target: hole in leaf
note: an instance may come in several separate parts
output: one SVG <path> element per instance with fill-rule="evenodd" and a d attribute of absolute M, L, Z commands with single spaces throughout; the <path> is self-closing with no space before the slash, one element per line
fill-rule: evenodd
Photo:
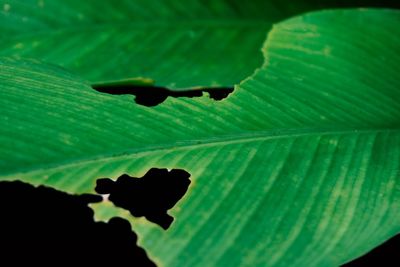
<path fill-rule="evenodd" d="M 210 98 L 218 101 L 228 97 L 229 94 L 233 92 L 233 88 L 224 87 L 218 88 L 206 88 L 177 91 L 173 91 L 164 87 L 123 84 L 103 84 L 101 85 L 92 85 L 92 88 L 102 93 L 106 93 L 114 95 L 122 95 L 129 94 L 135 96 L 135 101 L 137 104 L 150 107 L 158 105 L 165 101 L 169 97 L 173 97 L 177 98 L 182 97 L 186 97 L 190 98 L 195 97 L 202 97 L 204 92 L 208 93 Z"/>
<path fill-rule="evenodd" d="M 102 196 L 88 194 L 80 195 L 72 195 L 44 186 L 35 187 L 29 184 L 17 181 L 13 182 L 1 181 L 0 186 L 0 208 L 1 212 L 0 227 L 0 266 L 56 266 L 60 265 L 81 266 L 139 266 L 152 267 L 156 266 L 147 256 L 144 250 L 137 246 L 137 236 L 131 229 L 129 222 L 121 218 L 115 217 L 106 222 L 94 222 L 94 212 L 87 204 L 102 201 Z"/>
<path fill-rule="evenodd" d="M 141 178 L 131 177 L 126 174 L 122 175 L 115 181 L 108 178 L 101 178 L 97 180 L 95 191 L 100 194 L 109 194 L 108 199 L 116 206 L 129 210 L 132 215 L 136 217 L 144 217 L 148 220 L 159 225 L 164 229 L 168 229 L 173 221 L 173 217 L 166 212 L 173 207 L 184 195 L 187 191 L 190 184 L 189 173 L 180 169 L 174 169 L 170 170 L 164 169 L 152 168 Z"/>

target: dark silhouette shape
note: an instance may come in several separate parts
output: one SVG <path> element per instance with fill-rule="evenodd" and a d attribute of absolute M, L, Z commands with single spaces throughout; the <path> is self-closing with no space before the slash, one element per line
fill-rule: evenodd
<path fill-rule="evenodd" d="M 140 105 L 151 107 L 160 104 L 165 101 L 169 97 L 190 97 L 188 98 L 197 97 L 201 97 L 205 91 L 208 93 L 210 98 L 218 101 L 223 99 L 227 97 L 235 89 L 226 87 L 216 88 L 207 88 L 197 89 L 178 91 L 173 91 L 168 89 L 164 87 L 152 86 L 144 86 L 122 85 L 116 85 L 92 85 L 92 88 L 102 93 L 106 93 L 116 95 L 121 95 L 128 94 L 135 95 L 135 102 Z"/>
<path fill-rule="evenodd" d="M 343 267 L 396 267 L 400 266 L 400 235 L 396 235 L 396 236 L 390 239 L 381 245 L 377 247 L 361 257 L 354 260 L 342 266 Z"/>
<path fill-rule="evenodd" d="M 1 181 L 0 189 L 0 266 L 118 266 L 129 266 L 152 267 L 156 266 L 147 256 L 144 250 L 136 245 L 137 235 L 132 231 L 128 221 L 117 217 L 110 219 L 108 223 L 102 222 L 95 222 L 93 217 L 94 213 L 87 204 L 102 201 L 102 196 L 86 194 L 78 196 L 72 195 L 43 186 L 36 187 L 19 181 L 11 182 Z"/>
<path fill-rule="evenodd" d="M 159 225 L 164 229 L 168 229 L 173 221 L 173 217 L 166 212 L 173 207 L 183 196 L 186 192 L 190 183 L 190 174 L 184 170 L 176 169 L 171 170 L 152 168 L 141 178 L 131 177 L 125 174 L 119 177 L 115 182 L 108 178 L 102 178 L 97 180 L 97 184 L 95 191 L 100 194 L 110 194 L 108 199 L 116 206 L 129 210 L 132 215 L 136 217 L 144 216 L 146 219 Z"/>

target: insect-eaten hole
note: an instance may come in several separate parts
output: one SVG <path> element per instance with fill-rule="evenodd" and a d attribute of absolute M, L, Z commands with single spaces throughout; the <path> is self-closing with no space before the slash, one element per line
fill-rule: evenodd
<path fill-rule="evenodd" d="M 118 217 L 111 218 L 108 222 L 95 222 L 94 217 L 94 212 L 88 204 L 102 201 L 102 196 L 92 194 L 73 195 L 44 186 L 36 187 L 32 185 L 18 181 L 1 181 L 0 186 L 0 208 L 1 212 L 0 229 L 0 266 L 52 266 L 67 265 L 74 266 L 78 264 L 84 266 L 136 266 L 153 267 L 157 266 L 148 257 L 145 251 L 137 245 L 137 235 L 132 231 L 130 223 L 126 220 Z"/>
<path fill-rule="evenodd" d="M 136 217 L 144 217 L 149 221 L 159 225 L 164 229 L 168 229 L 173 221 L 173 217 L 167 213 L 186 193 L 191 182 L 189 178 L 190 174 L 184 170 L 180 169 L 174 169 L 170 170 L 166 169 L 151 168 L 144 176 L 140 178 L 132 177 L 126 174 L 121 175 L 116 181 L 106 178 L 101 178 L 97 180 L 95 191 L 100 194 L 109 194 L 108 198 L 115 206 L 129 210 L 132 215 Z"/>
<path fill-rule="evenodd" d="M 186 97 L 190 98 L 203 96 L 203 93 L 208 93 L 210 98 L 214 100 L 219 101 L 227 97 L 231 93 L 233 92 L 234 88 L 226 87 L 219 87 L 181 90 L 179 91 L 173 91 L 164 87 L 152 86 L 123 85 L 119 85 L 111 84 L 109 85 L 106 84 L 102 85 L 92 85 L 92 88 L 102 93 L 106 93 L 114 95 L 122 95 L 129 94 L 135 96 L 135 102 L 140 105 L 151 107 L 156 106 L 164 102 L 168 97 L 172 97 L 177 98 Z"/>

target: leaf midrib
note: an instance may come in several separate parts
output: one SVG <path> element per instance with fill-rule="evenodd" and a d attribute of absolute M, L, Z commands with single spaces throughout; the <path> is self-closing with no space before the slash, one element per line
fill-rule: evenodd
<path fill-rule="evenodd" d="M 174 143 L 166 143 L 125 150 L 121 150 L 105 153 L 98 155 L 94 155 L 83 158 L 50 164 L 42 165 L 37 165 L 34 167 L 22 168 L 17 171 L 10 171 L 0 174 L 0 177 L 8 177 L 37 172 L 53 170 L 88 164 L 101 161 L 107 161 L 111 159 L 115 159 L 159 151 L 173 149 L 182 149 L 192 147 L 192 148 L 220 145 L 261 141 L 269 139 L 278 139 L 293 138 L 303 136 L 325 135 L 338 134 L 352 134 L 388 132 L 395 132 L 400 130 L 400 127 L 386 128 L 363 128 L 358 128 L 337 129 L 333 128 L 311 128 L 289 129 L 283 129 L 263 131 L 251 132 L 233 135 L 225 135 L 210 137 L 202 139 L 184 140 L 178 141 Z"/>

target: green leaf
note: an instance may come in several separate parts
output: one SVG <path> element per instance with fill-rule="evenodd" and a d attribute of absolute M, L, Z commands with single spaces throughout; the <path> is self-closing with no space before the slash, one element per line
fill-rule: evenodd
<path fill-rule="evenodd" d="M 229 98 L 217 103 L 207 98 L 185 99 L 169 99 L 161 106 L 147 108 L 132 104 L 132 96 L 115 96 L 99 93 L 66 71 L 32 61 L 0 59 L 0 144 L 0 179 L 20 179 L 36 184 L 45 184 L 69 192 L 91 192 L 98 177 L 115 178 L 124 173 L 140 178 L 151 167 L 184 169 L 192 174 L 192 182 L 188 192 L 170 212 L 176 218 L 168 232 L 141 219 L 133 219 L 133 228 L 139 235 L 139 243 L 160 266 L 337 266 L 362 254 L 400 231 L 400 105 L 398 100 L 400 96 L 400 52 L 400 11 L 366 9 L 318 12 L 295 18 L 279 24 L 273 28 L 263 49 L 267 61 L 254 75 L 240 84 Z M 108 202 L 98 209 L 98 216 L 103 218 L 115 213 Z"/>
<path fill-rule="evenodd" d="M 64 66 L 94 83 L 112 80 L 121 80 L 134 77 L 145 77 L 155 80 L 157 86 L 165 86 L 177 90 L 183 88 L 203 86 L 224 87 L 236 84 L 252 73 L 254 69 L 262 65 L 262 56 L 259 50 L 271 25 L 278 21 L 303 12 L 323 8 L 357 6 L 399 6 L 398 1 L 348 0 L 259 0 L 253 1 L 231 0 L 212 1 L 194 0 L 187 1 L 173 0 L 118 0 L 103 0 L 91 1 L 71 0 L 67 1 L 59 0 L 9 0 L 0 2 L 3 11 L 0 15 L 0 55 L 5 56 L 31 57 Z"/>

